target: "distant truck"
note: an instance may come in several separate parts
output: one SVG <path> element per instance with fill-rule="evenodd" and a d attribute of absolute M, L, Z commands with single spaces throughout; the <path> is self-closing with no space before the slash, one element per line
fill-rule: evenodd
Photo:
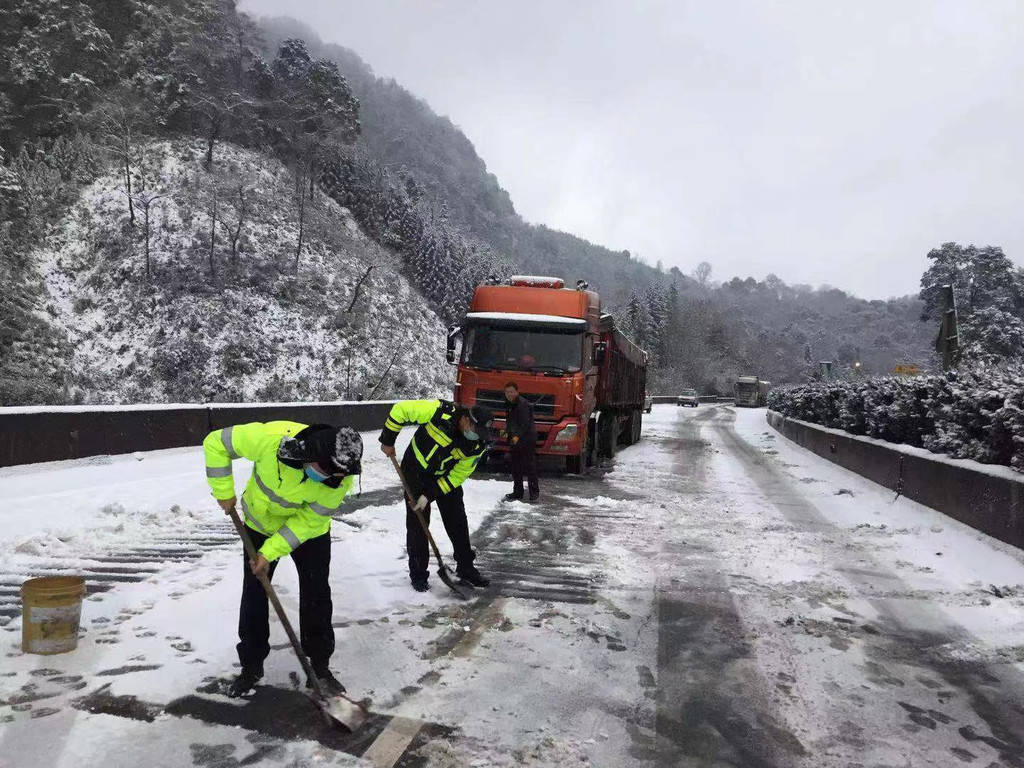
<path fill-rule="evenodd" d="M 578 474 L 595 463 L 598 456 L 613 457 L 619 444 L 631 445 L 640 439 L 646 387 L 647 355 L 618 330 L 611 315 L 601 313 L 600 296 L 581 281 L 575 289 L 566 289 L 562 280 L 549 277 L 515 276 L 504 284 L 478 285 L 463 324 L 448 329 L 448 362 L 458 365 L 455 401 L 461 404 L 486 406 L 496 414 L 496 429 L 503 430 L 506 408 L 503 390 L 506 382 L 515 380 L 521 395 L 533 404 L 538 436 L 537 454 L 564 457 L 567 471 Z M 509 444 L 499 439 L 492 450 L 506 453 Z M 461 336 L 461 353 L 456 349 Z"/>
<path fill-rule="evenodd" d="M 735 386 L 735 402 L 737 406 L 748 407 L 761 407 L 766 405 L 767 395 L 771 388 L 771 382 L 760 380 L 756 375 L 738 376 Z"/>
<path fill-rule="evenodd" d="M 699 407 L 699 397 L 697 391 L 694 389 L 684 389 L 681 394 L 677 396 L 677 406 L 690 406 L 695 408 Z"/>

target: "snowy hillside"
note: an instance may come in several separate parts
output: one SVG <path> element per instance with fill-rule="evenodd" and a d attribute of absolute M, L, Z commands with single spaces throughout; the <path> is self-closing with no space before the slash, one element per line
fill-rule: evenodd
<path fill-rule="evenodd" d="M 439 394 L 451 390 L 451 370 L 444 361 L 444 325 L 398 271 L 399 261 L 364 235 L 348 211 L 317 190 L 311 192 L 275 159 L 231 145 L 221 144 L 209 171 L 204 164 L 205 147 L 194 141 L 162 141 L 143 147 L 134 169 L 130 198 L 121 173 L 109 172 L 87 187 L 33 258 L 49 296 L 42 302 L 48 321 L 66 333 L 73 349 L 65 385 L 69 402 L 126 402 L 329 399 Z M 136 226 L 127 226 L 133 212 Z"/>

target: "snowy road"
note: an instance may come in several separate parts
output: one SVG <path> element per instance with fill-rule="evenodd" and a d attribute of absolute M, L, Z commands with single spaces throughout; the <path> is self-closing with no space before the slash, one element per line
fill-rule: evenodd
<path fill-rule="evenodd" d="M 1024 766 L 1024 556 L 935 512 L 892 494 L 789 443 L 766 426 L 763 411 L 655 406 L 640 444 L 620 453 L 613 469 L 586 478 L 542 477 L 542 505 L 499 503 L 508 482 L 490 475 L 467 485 L 480 564 L 495 580 L 470 603 L 454 603 L 437 582 L 426 597 L 410 592 L 405 576 L 398 490 L 379 454 L 367 462 L 363 496 L 345 525 L 334 525 L 335 666 L 351 689 L 372 696 L 376 717 L 354 737 L 325 731 L 294 687 L 295 664 L 276 625 L 265 685 L 249 702 L 203 693 L 210 677 L 231 675 L 240 559 L 206 494 L 198 451 L 187 449 L 105 460 L 0 470 L 6 536 L 0 546 L 0 624 L 11 615 L 20 578 L 48 570 L 88 569 L 98 590 L 86 601 L 80 650 L 61 657 L 21 655 L 17 617 L 0 630 L 0 766 L 432 765 L 437 766 Z M 294 571 L 286 565 L 278 573 L 287 609 L 297 613 Z"/>

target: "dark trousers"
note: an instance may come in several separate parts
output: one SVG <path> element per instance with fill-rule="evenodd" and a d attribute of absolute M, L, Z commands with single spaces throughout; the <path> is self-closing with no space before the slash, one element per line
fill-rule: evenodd
<path fill-rule="evenodd" d="M 326 666 L 334 650 L 335 641 L 332 623 L 333 607 L 328 577 L 331 557 L 331 542 L 329 532 L 304 542 L 289 555 L 296 566 L 299 581 L 300 629 L 301 646 L 314 668 Z M 263 587 L 251 571 L 248 556 L 243 556 L 244 570 L 238 632 L 240 642 L 236 645 L 240 663 L 243 667 L 260 666 L 269 654 L 269 602 Z M 267 537 L 247 527 L 246 531 L 258 551 Z M 278 560 L 270 564 L 268 576 L 272 579 Z"/>
<path fill-rule="evenodd" d="M 523 498 L 524 492 L 523 480 L 525 475 L 527 479 L 530 498 L 536 498 L 539 494 L 539 483 L 537 471 L 536 448 L 536 438 L 531 440 L 528 436 L 511 447 L 510 453 L 511 469 L 513 480 L 513 493 L 516 498 Z"/>
<path fill-rule="evenodd" d="M 425 521 L 429 526 L 431 507 L 436 503 L 445 529 L 454 549 L 454 556 L 459 570 L 470 567 L 475 559 L 475 554 L 471 546 L 462 488 L 458 487 L 448 494 L 442 495 L 420 512 Z M 410 578 L 413 580 L 427 579 L 432 553 L 422 527 L 408 501 L 406 499 L 406 538 Z"/>

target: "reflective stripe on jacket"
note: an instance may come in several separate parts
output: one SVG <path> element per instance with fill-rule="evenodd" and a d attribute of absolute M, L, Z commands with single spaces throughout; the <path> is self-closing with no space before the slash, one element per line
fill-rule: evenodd
<path fill-rule="evenodd" d="M 307 426 L 296 422 L 277 421 L 264 423 L 256 422 L 226 427 L 209 433 L 203 442 L 207 479 L 215 499 L 227 499 L 236 495 L 231 461 L 243 458 L 253 461 L 253 472 L 241 497 L 241 509 L 247 526 L 269 537 L 259 550 L 269 562 L 291 553 L 304 541 L 328 533 L 332 514 L 339 512 L 345 496 L 352 488 L 353 476 L 346 477 L 337 489 L 309 480 L 303 470 L 287 466 L 278 460 L 277 451 L 282 438 L 296 434 Z"/>
<path fill-rule="evenodd" d="M 446 494 L 463 484 L 475 469 L 480 458 L 486 450 L 486 445 L 480 441 L 470 442 L 459 429 L 455 415 L 459 408 L 452 402 L 440 400 L 410 400 L 399 402 L 392 408 L 379 440 L 385 445 L 394 445 L 398 434 L 405 425 L 419 424 L 406 453 L 411 451 L 422 474 L 432 478 L 425 495 L 431 498 Z"/>

